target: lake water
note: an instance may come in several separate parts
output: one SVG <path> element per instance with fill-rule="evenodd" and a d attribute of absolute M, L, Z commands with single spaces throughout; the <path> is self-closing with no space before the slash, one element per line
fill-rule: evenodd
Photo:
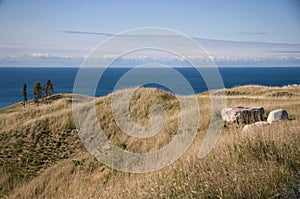
<path fill-rule="evenodd" d="M 0 67 L 0 108 L 22 101 L 22 87 L 23 83 L 27 83 L 27 91 L 29 100 L 33 98 L 32 89 L 34 82 L 40 81 L 44 85 L 50 78 L 54 86 L 54 93 L 72 93 L 74 82 L 79 68 L 32 68 Z M 241 67 L 237 68 L 219 68 L 220 73 L 226 88 L 230 88 L 236 86 L 251 84 L 270 86 L 282 86 L 290 84 L 300 84 L 300 67 Z M 112 92 L 116 83 L 126 72 L 130 71 L 130 68 L 110 68 L 105 70 L 98 84 L 95 96 L 103 96 Z M 148 77 L 156 77 L 163 78 L 166 80 L 171 80 L 182 92 L 177 94 L 192 94 L 190 93 L 186 93 L 180 82 L 171 76 L 162 68 L 141 68 L 136 77 L 128 79 L 121 85 L 123 88 L 132 87 L 136 82 Z M 201 75 L 193 68 L 175 68 L 189 83 L 193 89 L 193 92 L 198 93 L 207 91 L 207 87 Z M 156 87 L 164 89 L 169 89 L 161 85 L 149 82 L 145 87 Z M 95 75 L 97 71 L 93 72 L 90 73 Z M 93 70 L 100 70 L 98 69 L 90 69 Z M 86 90 L 89 89 L 87 85 Z M 89 80 L 87 77 L 87 83 Z"/>

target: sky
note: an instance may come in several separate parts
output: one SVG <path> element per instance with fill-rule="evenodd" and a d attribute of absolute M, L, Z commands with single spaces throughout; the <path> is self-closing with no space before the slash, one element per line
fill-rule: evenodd
<path fill-rule="evenodd" d="M 300 66 L 300 0 L 294 0 L 197 0 L 183 1 L 169 0 L 161 1 L 155 0 L 151 1 L 141 0 L 115 1 L 91 0 L 87 1 L 77 0 L 28 0 L 24 1 L 16 0 L 0 0 L 0 66 L 80 66 L 83 61 L 98 44 L 122 32 L 136 28 L 151 27 L 165 28 L 181 32 L 197 41 L 205 50 L 208 54 L 209 59 L 215 61 L 219 66 Z M 137 64 L 151 60 L 160 60 L 172 65 L 181 65 L 180 61 L 169 55 L 145 52 L 139 52 L 122 58 L 122 64 L 131 66 L 133 58 Z M 193 49 L 186 47 L 186 51 L 191 51 L 193 59 L 202 59 L 204 56 L 197 56 Z M 100 59 L 114 54 L 110 48 L 106 54 L 99 55 Z M 170 48 L 174 48 L 181 44 L 175 39 Z M 161 37 L 158 42 L 165 42 L 165 37 Z M 131 45 L 126 42 L 118 45 Z M 137 42 L 132 37 L 131 42 Z"/>

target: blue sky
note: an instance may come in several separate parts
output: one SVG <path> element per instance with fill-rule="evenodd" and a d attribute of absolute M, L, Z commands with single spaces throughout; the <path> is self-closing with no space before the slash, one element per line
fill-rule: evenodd
<path fill-rule="evenodd" d="M 126 1 L 109 1 L 91 0 L 87 1 L 77 0 L 28 0 L 24 1 L 16 0 L 0 0 L 0 66 L 9 66 L 35 65 L 44 66 L 79 66 L 90 50 L 108 37 L 100 33 L 107 33 L 113 35 L 129 29 L 145 27 L 159 27 L 172 29 L 188 35 L 196 39 L 220 65 L 300 65 L 300 0 L 242 0 L 176 1 L 172 0 L 160 1 L 130 0 Z M 69 32 L 76 30 L 76 34 Z M 95 34 L 81 34 L 83 33 L 97 33 Z"/>

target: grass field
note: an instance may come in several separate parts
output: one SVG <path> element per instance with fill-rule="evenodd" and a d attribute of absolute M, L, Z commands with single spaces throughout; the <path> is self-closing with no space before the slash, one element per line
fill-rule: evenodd
<path fill-rule="evenodd" d="M 0 197 L 7 198 L 202 198 L 300 198 L 300 85 L 280 87 L 246 86 L 226 89 L 228 107 L 235 106 L 263 106 L 266 112 L 265 117 L 271 110 L 283 108 L 289 112 L 289 120 L 251 131 L 246 133 L 242 133 L 243 125 L 224 124 L 220 138 L 211 152 L 203 159 L 198 158 L 198 152 L 209 125 L 211 114 L 211 101 L 207 92 L 197 95 L 200 108 L 200 115 L 199 126 L 195 140 L 189 148 L 176 162 L 155 172 L 140 174 L 126 173 L 114 170 L 97 161 L 87 152 L 78 135 L 72 116 L 72 95 L 64 94 L 58 94 L 47 98 L 37 106 L 30 102 L 25 109 L 21 104 L 16 104 L 0 111 Z M 95 99 L 97 117 L 107 137 L 121 148 L 130 151 L 143 153 L 159 149 L 171 141 L 178 127 L 180 108 L 177 98 L 169 93 L 155 89 L 148 89 L 135 90 L 130 101 L 130 111 L 132 119 L 137 123 L 143 126 L 151 123 L 149 112 L 153 104 L 160 104 L 166 112 L 166 123 L 158 134 L 150 138 L 141 139 L 129 136 L 120 130 L 114 119 L 110 109 L 111 95 Z"/>

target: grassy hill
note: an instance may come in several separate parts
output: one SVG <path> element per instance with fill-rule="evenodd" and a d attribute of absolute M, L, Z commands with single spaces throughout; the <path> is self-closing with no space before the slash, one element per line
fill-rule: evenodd
<path fill-rule="evenodd" d="M 300 85 L 282 87 L 244 86 L 226 90 L 228 106 L 264 106 L 267 114 L 274 109 L 285 108 L 289 113 L 290 121 L 276 123 L 269 126 L 246 133 L 241 133 L 242 125 L 224 125 L 220 139 L 211 153 L 203 159 L 199 159 L 197 155 L 209 124 L 211 102 L 207 93 L 199 94 L 200 116 L 199 126 L 196 138 L 187 152 L 174 163 L 158 171 L 144 174 L 133 174 L 120 172 L 107 167 L 94 159 L 86 150 L 82 144 L 72 118 L 72 95 L 64 94 L 54 95 L 45 99 L 37 106 L 30 101 L 25 109 L 20 103 L 0 110 L 0 197 L 6 198 L 190 198 L 209 197 L 232 198 L 256 198 L 279 197 L 296 198 L 300 196 Z M 146 125 L 150 123 L 149 110 L 153 104 L 160 104 L 166 112 L 167 119 L 164 126 L 158 134 L 150 138 L 140 139 L 129 136 L 120 130 L 113 118 L 110 108 L 111 95 L 95 99 L 97 116 L 106 135 L 119 147 L 129 151 L 140 152 L 146 152 L 159 149 L 172 140 L 178 126 L 180 109 L 178 101 L 172 94 L 160 90 L 142 88 L 134 92 L 130 102 L 131 116 L 135 122 L 141 125 Z"/>

